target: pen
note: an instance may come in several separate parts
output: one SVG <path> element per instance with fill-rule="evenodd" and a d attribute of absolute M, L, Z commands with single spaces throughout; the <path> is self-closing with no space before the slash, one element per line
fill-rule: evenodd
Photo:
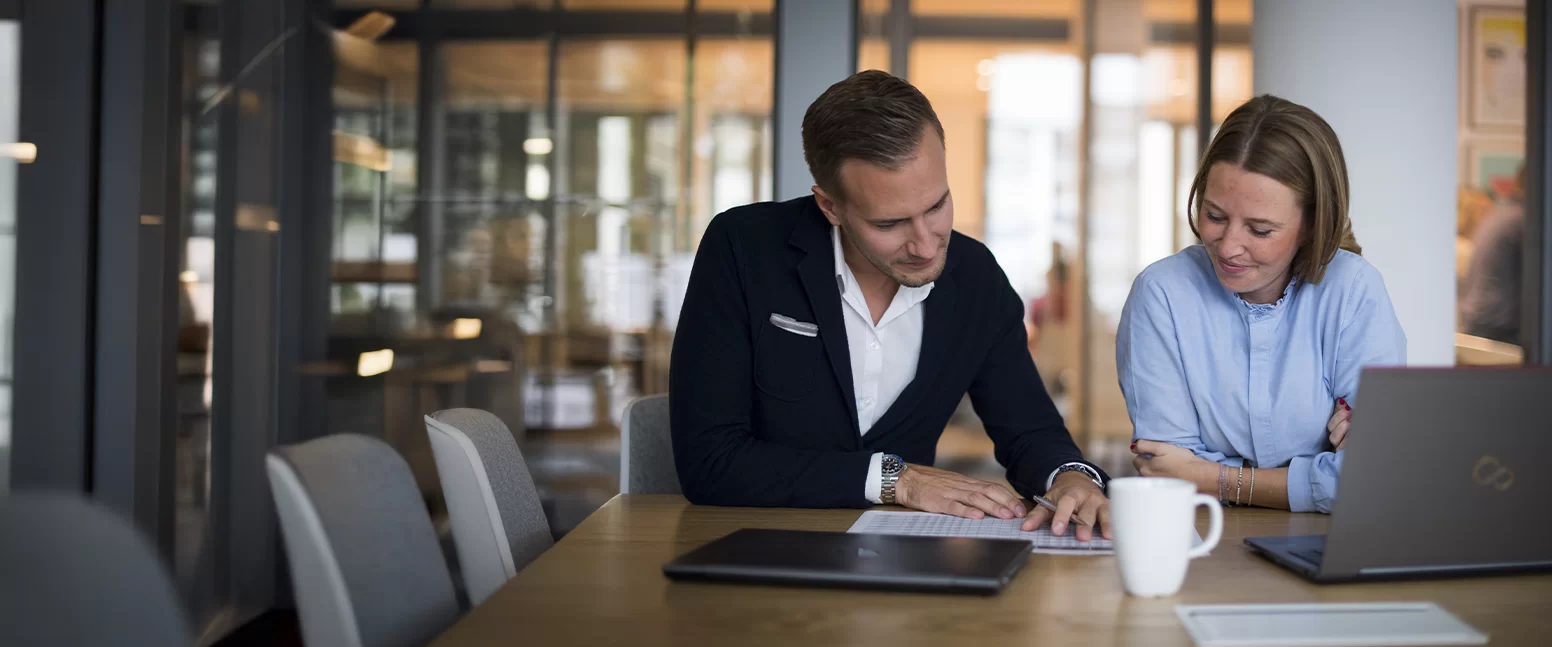
<path fill-rule="evenodd" d="M 1031 495 L 1032 499 L 1038 504 L 1055 512 L 1058 508 L 1054 503 L 1038 495 Z M 1086 526 L 1091 524 L 1086 523 L 1074 512 L 1070 518 L 1070 523 L 1073 523 Z"/>

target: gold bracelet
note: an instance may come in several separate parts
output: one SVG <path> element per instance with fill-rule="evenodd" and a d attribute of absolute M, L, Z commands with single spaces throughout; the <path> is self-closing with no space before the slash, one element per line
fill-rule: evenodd
<path fill-rule="evenodd" d="M 1236 506 L 1240 505 L 1241 497 L 1241 492 L 1243 483 L 1244 469 L 1242 464 L 1238 469 L 1236 488 L 1236 495 L 1235 504 Z"/>
<path fill-rule="evenodd" d="M 1246 503 L 1247 506 L 1252 506 L 1253 504 L 1254 487 L 1255 479 L 1255 468 L 1251 467 L 1251 475 L 1249 496 Z"/>

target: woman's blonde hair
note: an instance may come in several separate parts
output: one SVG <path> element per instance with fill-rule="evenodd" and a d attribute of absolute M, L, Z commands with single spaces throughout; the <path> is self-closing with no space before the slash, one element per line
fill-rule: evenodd
<path fill-rule="evenodd" d="M 1326 121 L 1306 107 L 1272 95 L 1262 95 L 1252 99 L 1233 111 L 1223 123 L 1205 153 L 1188 195 L 1188 210 L 1192 232 L 1200 238 L 1197 223 L 1210 169 L 1220 163 L 1231 164 L 1245 171 L 1270 177 L 1292 190 L 1303 205 L 1303 239 L 1291 265 L 1291 275 L 1301 281 L 1319 283 L 1327 266 L 1340 248 L 1361 255 L 1361 249 L 1352 232 L 1348 215 L 1349 185 L 1343 154 L 1336 134 Z"/>

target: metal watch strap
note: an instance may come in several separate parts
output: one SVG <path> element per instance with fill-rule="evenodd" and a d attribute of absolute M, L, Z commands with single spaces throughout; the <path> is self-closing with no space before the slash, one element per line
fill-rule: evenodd
<path fill-rule="evenodd" d="M 884 504 L 896 504 L 896 487 L 899 477 L 906 469 L 906 465 L 900 457 L 890 454 L 885 454 L 882 460 L 880 491 L 880 501 Z"/>
<path fill-rule="evenodd" d="M 1082 473 L 1103 490 L 1107 489 L 1098 471 L 1093 468 L 1080 463 L 1071 463 L 1059 467 L 1056 472 L 1057 477 L 1064 472 L 1074 471 Z"/>

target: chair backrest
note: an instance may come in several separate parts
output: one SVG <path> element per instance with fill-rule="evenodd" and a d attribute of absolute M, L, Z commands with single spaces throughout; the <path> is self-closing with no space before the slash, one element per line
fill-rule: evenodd
<path fill-rule="evenodd" d="M 639 397 L 626 405 L 621 428 L 621 465 L 620 492 L 631 494 L 682 494 L 675 466 L 669 414 L 669 398 L 667 394 Z"/>
<path fill-rule="evenodd" d="M 337 434 L 270 451 L 266 463 L 285 541 L 305 644 L 371 647 L 423 645 L 453 623 L 459 613 L 455 591 L 431 521 L 406 462 L 381 440 L 353 434 Z"/>
<path fill-rule="evenodd" d="M 449 513 L 458 559 L 471 603 L 480 604 L 520 570 L 553 545 L 553 536 L 533 481 L 517 443 L 506 425 L 492 413 L 476 409 L 451 409 L 424 417 Z"/>
<path fill-rule="evenodd" d="M 190 630 L 169 575 L 149 543 L 124 520 L 73 495 L 53 493 L 18 493 L 0 499 L 0 642 L 10 645 L 192 645 Z"/>

